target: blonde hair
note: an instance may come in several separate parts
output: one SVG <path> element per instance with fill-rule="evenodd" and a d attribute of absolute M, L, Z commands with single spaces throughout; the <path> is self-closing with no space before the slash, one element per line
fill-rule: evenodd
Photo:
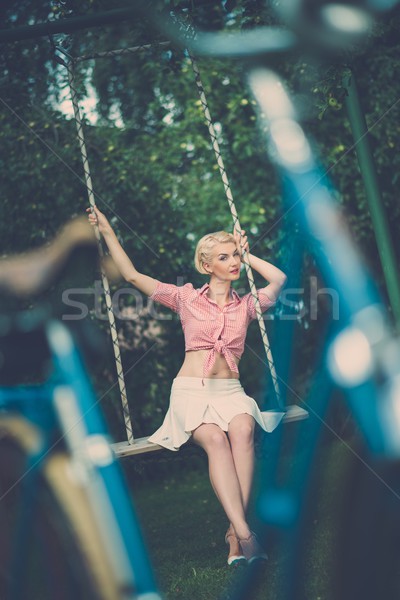
<path fill-rule="evenodd" d="M 226 243 L 230 242 L 236 244 L 235 239 L 233 235 L 224 231 L 219 231 L 217 232 L 211 233 L 204 236 L 198 241 L 195 252 L 194 261 L 196 270 L 202 274 L 208 274 L 208 271 L 204 267 L 204 263 L 210 263 L 213 257 L 212 250 L 215 245 L 219 243 Z"/>

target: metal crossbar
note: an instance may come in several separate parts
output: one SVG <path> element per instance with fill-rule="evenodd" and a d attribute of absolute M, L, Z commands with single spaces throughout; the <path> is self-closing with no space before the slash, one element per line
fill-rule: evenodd
<path fill-rule="evenodd" d="M 166 47 L 170 46 L 170 41 L 165 41 L 163 42 L 159 42 L 156 44 L 147 44 L 124 48 L 101 52 L 94 53 L 85 55 L 80 55 L 74 59 L 74 63 L 77 63 L 92 59 L 102 58 L 113 57 L 124 55 L 133 54 L 144 50 L 148 50 L 155 47 Z"/>

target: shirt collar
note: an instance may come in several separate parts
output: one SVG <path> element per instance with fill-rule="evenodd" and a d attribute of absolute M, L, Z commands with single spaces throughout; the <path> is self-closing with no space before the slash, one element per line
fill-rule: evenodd
<path fill-rule="evenodd" d="M 207 283 L 200 288 L 199 293 L 199 294 L 204 296 L 205 294 L 207 297 L 207 292 L 209 288 L 209 284 Z M 237 292 L 231 286 L 231 294 L 232 300 L 238 301 L 241 299 L 240 298 Z"/>
<path fill-rule="evenodd" d="M 200 288 L 199 293 L 201 295 L 207 294 L 205 293 L 207 292 L 209 288 L 209 284 L 207 283 L 205 284 Z"/>

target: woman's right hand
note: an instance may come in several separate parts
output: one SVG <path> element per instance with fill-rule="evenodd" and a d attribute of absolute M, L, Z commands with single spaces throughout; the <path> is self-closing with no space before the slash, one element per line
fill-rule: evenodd
<path fill-rule="evenodd" d="M 112 231 L 112 227 L 104 214 L 95 206 L 93 211 L 91 207 L 87 208 L 85 212 L 88 212 L 88 217 L 89 223 L 93 226 L 98 226 L 99 232 L 103 235 L 109 231 Z"/>

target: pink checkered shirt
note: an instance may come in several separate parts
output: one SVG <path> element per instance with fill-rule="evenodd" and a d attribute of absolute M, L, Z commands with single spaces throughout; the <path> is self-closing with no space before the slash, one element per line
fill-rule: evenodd
<path fill-rule="evenodd" d="M 202 372 L 204 377 L 211 371 L 216 359 L 216 353 L 222 354 L 232 372 L 239 373 L 234 357 L 240 359 L 243 352 L 248 325 L 256 316 L 254 302 L 251 292 L 241 297 L 231 288 L 231 301 L 221 309 L 216 302 L 210 299 L 207 294 L 209 287 L 208 283 L 199 289 L 195 289 L 191 283 L 180 286 L 158 282 L 156 288 L 150 298 L 155 301 L 160 303 L 178 313 L 180 317 L 185 338 L 185 351 L 209 349 Z M 258 289 L 258 294 L 262 311 L 265 311 L 274 304 L 263 289 Z"/>

